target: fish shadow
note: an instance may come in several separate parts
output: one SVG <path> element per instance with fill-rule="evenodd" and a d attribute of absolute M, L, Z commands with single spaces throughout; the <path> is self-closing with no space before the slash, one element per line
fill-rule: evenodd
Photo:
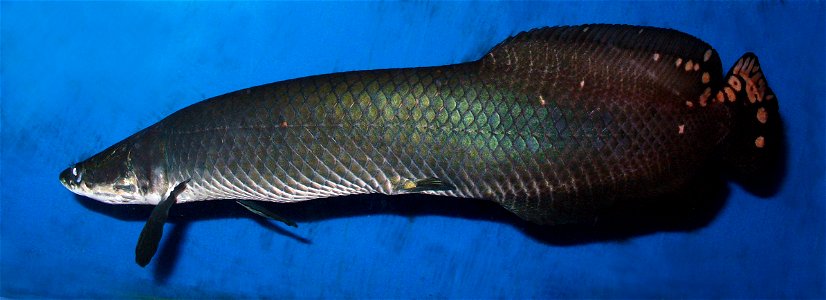
<path fill-rule="evenodd" d="M 440 216 L 502 223 L 518 229 L 531 238 L 548 245 L 568 246 L 602 242 L 620 242 L 636 237 L 659 232 L 690 232 L 710 225 L 723 207 L 730 193 L 725 173 L 712 167 L 699 173 L 680 191 L 652 198 L 623 201 L 601 212 L 598 218 L 588 224 L 544 226 L 524 221 L 494 202 L 481 200 L 414 194 L 391 196 L 375 194 L 335 197 L 287 204 L 281 203 L 260 203 L 266 208 L 300 224 L 324 220 L 371 215 L 396 215 L 414 219 L 419 216 Z M 301 243 L 312 244 L 311 240 L 293 233 L 282 224 L 258 217 L 231 200 L 220 200 L 178 204 L 171 209 L 168 222 L 174 226 L 162 244 L 156 259 L 155 280 L 162 283 L 172 274 L 189 223 L 204 220 L 235 218 L 251 218 L 266 228 Z M 754 179 L 730 178 L 740 184 L 746 190 L 762 198 L 767 198 L 777 193 L 784 180 L 787 170 L 787 145 L 784 137 L 769 166 L 763 169 Z M 89 210 L 123 220 L 136 221 L 146 221 L 153 207 L 145 205 L 109 205 L 81 196 L 76 196 L 77 200 Z"/>

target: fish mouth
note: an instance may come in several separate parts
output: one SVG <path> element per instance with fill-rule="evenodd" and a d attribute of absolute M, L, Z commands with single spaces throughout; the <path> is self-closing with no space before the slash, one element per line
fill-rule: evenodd
<path fill-rule="evenodd" d="M 76 167 L 72 166 L 62 171 L 59 176 L 59 180 L 63 186 L 72 191 L 75 191 L 78 187 L 78 182 L 79 180 L 77 176 L 77 171 Z"/>
<path fill-rule="evenodd" d="M 91 191 L 85 182 L 82 181 L 82 175 L 80 170 L 76 167 L 72 166 L 60 172 L 59 179 L 60 183 L 67 189 L 73 193 L 83 196 L 98 200 Z"/>
<path fill-rule="evenodd" d="M 110 191 L 101 186 L 96 188 L 90 185 L 90 182 L 83 182 L 83 172 L 75 167 L 69 167 L 61 172 L 59 176 L 59 180 L 63 186 L 72 192 L 83 197 L 87 197 L 100 202 L 111 204 L 143 204 L 141 198 L 135 195 L 124 193 L 118 193 Z"/>

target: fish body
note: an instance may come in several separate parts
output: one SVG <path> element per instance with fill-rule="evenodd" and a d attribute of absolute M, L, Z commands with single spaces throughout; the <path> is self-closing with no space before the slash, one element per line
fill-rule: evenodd
<path fill-rule="evenodd" d="M 774 149 L 780 121 L 777 102 L 753 54 L 745 54 L 725 76 L 717 52 L 705 42 L 675 30 L 623 25 L 585 25 L 534 29 L 505 40 L 477 61 L 445 66 L 345 72 L 294 79 L 254 87 L 211 98 L 185 108 L 61 173 L 61 181 L 72 191 L 107 203 L 157 204 L 182 183 L 190 180 L 177 196 L 177 203 L 218 199 L 239 199 L 282 202 L 295 202 L 335 196 L 372 193 L 395 194 L 415 192 L 494 201 L 528 221 L 543 224 L 590 222 L 601 210 L 625 199 L 655 196 L 678 189 L 706 164 L 718 162 L 742 169 L 761 165 L 767 153 Z"/>

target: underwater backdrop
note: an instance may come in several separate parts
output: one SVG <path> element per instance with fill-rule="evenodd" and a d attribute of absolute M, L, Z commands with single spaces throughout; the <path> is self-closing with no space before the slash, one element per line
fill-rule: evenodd
<path fill-rule="evenodd" d="M 826 176 L 825 149 L 826 91 L 826 5 L 822 2 L 438 2 L 432 3 L 316 2 L 3 2 L 0 6 L 1 155 L 0 162 L 0 297 L 288 297 L 403 297 L 536 298 L 565 297 L 826 297 Z M 57 173 L 177 110 L 202 99 L 256 85 L 310 75 L 353 70 L 440 65 L 476 60 L 505 37 L 536 27 L 587 23 L 619 23 L 673 28 L 697 36 L 717 49 L 726 70 L 746 51 L 756 53 L 778 99 L 786 131 L 786 160 L 771 188 L 753 194 L 734 182 L 713 188 L 700 203 L 670 210 L 630 212 L 648 216 L 636 221 L 592 228 L 544 228 L 528 225 L 497 206 L 472 201 L 413 196 L 390 197 L 373 195 L 272 207 L 299 222 L 298 229 L 262 220 L 227 200 L 174 206 L 157 257 L 144 269 L 134 263 L 134 245 L 151 206 L 113 206 L 76 196 L 59 184 Z"/>

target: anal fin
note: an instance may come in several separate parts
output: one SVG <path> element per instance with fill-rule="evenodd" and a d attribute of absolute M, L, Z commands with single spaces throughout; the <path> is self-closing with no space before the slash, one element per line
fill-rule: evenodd
<path fill-rule="evenodd" d="M 237 200 L 236 202 L 251 212 L 255 214 L 265 218 L 270 219 L 281 222 L 289 226 L 297 228 L 297 223 L 293 221 L 276 214 L 262 206 L 254 201 L 246 200 Z"/>

